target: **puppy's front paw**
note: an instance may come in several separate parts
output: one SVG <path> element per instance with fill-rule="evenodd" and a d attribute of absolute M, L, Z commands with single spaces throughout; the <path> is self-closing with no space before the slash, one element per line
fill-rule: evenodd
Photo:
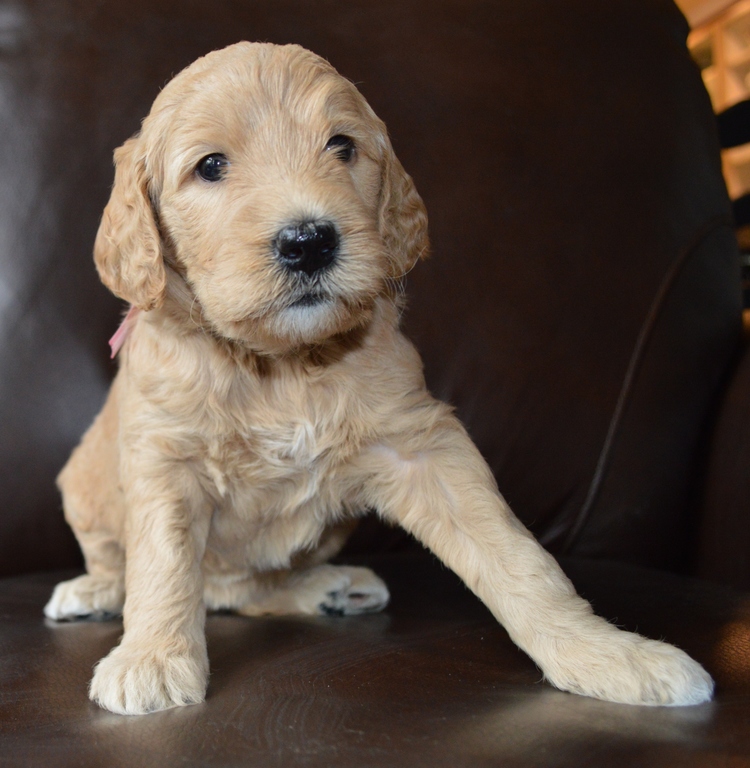
<path fill-rule="evenodd" d="M 544 670 L 549 681 L 558 688 L 576 693 L 614 702 L 655 706 L 678 706 L 693 705 L 709 701 L 713 696 L 714 682 L 702 666 L 676 647 L 609 627 L 611 631 L 593 641 L 583 636 L 572 643 L 563 643 L 564 650 L 557 661 Z"/>
<path fill-rule="evenodd" d="M 124 588 L 122 579 L 101 577 L 85 574 L 71 580 L 59 583 L 55 588 L 51 598 L 43 610 L 46 617 L 57 621 L 70 620 L 87 616 L 105 617 L 122 613 L 124 599 Z"/>
<path fill-rule="evenodd" d="M 199 703 L 204 700 L 208 676 L 208 663 L 205 649 L 191 653 L 159 653 L 128 648 L 121 645 L 98 663 L 89 690 L 89 697 L 105 709 L 120 714 L 144 714 L 173 707 Z"/>

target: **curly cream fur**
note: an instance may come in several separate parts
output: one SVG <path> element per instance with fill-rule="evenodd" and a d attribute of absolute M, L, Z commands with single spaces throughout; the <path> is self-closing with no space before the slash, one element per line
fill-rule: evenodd
<path fill-rule="evenodd" d="M 229 608 L 244 614 L 333 612 L 352 613 L 381 609 L 389 599 L 386 587 L 370 570 L 325 564 L 344 542 L 351 520 L 370 506 L 413 533 L 464 579 L 556 687 L 623 703 L 688 704 L 710 699 L 713 684 L 701 667 L 676 648 L 622 632 L 594 615 L 557 566 L 509 511 L 483 459 L 449 409 L 426 392 L 419 355 L 398 329 L 398 280 L 428 250 L 426 213 L 413 184 L 393 154 L 385 128 L 352 84 L 321 59 L 298 47 L 242 43 L 208 55 L 179 74 L 159 95 L 140 132 L 116 152 L 116 178 L 94 250 L 101 278 L 117 295 L 141 308 L 107 402 L 59 477 L 66 515 L 84 550 L 88 574 L 58 586 L 45 611 L 53 619 L 123 611 L 125 631 L 121 644 L 96 666 L 90 696 L 110 711 L 136 714 L 203 700 L 208 672 L 204 627 L 205 608 Z M 301 218 L 333 221 L 341 237 L 337 262 L 313 281 L 324 300 L 313 306 L 295 306 L 312 282 L 283 269 L 273 256 L 272 239 L 283 226 Z M 231 161 L 226 178 L 209 184 L 194 173 L 201 158 L 218 151 Z M 357 150 L 348 163 L 324 148 L 336 133 L 352 136 Z"/>

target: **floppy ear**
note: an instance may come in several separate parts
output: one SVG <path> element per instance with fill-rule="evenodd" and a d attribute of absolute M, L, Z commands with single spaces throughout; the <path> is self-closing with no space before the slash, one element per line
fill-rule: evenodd
<path fill-rule="evenodd" d="M 162 252 L 162 244 L 148 192 L 148 182 L 144 157 L 141 151 L 139 136 L 134 136 L 115 151 L 115 180 L 109 201 L 104 211 L 94 246 L 94 259 L 102 282 L 115 294 L 139 309 L 146 310 L 160 306 L 165 298 L 166 274 Z"/>
<path fill-rule="evenodd" d="M 398 278 L 408 273 L 419 259 L 428 256 L 429 244 L 427 225 L 427 212 L 411 178 L 404 170 L 392 149 L 387 139 L 383 171 L 379 217 L 380 221 L 380 232 L 389 255 L 393 262 L 393 277 Z"/>

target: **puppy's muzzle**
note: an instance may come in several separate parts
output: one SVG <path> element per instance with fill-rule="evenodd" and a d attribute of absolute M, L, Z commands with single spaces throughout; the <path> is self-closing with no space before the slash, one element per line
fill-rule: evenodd
<path fill-rule="evenodd" d="M 336 229 L 332 223 L 324 221 L 306 221 L 289 225 L 280 230 L 274 241 L 275 254 L 278 261 L 287 269 L 294 272 L 303 272 L 309 277 L 331 266 L 336 258 L 339 242 L 339 237 Z"/>

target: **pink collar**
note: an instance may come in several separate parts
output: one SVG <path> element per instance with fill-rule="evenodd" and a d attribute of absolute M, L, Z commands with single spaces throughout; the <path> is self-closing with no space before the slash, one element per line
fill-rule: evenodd
<path fill-rule="evenodd" d="M 135 324 L 136 318 L 140 311 L 137 307 L 131 306 L 122 321 L 118 329 L 109 341 L 109 345 L 111 349 L 111 359 L 115 358 L 129 336 Z"/>

